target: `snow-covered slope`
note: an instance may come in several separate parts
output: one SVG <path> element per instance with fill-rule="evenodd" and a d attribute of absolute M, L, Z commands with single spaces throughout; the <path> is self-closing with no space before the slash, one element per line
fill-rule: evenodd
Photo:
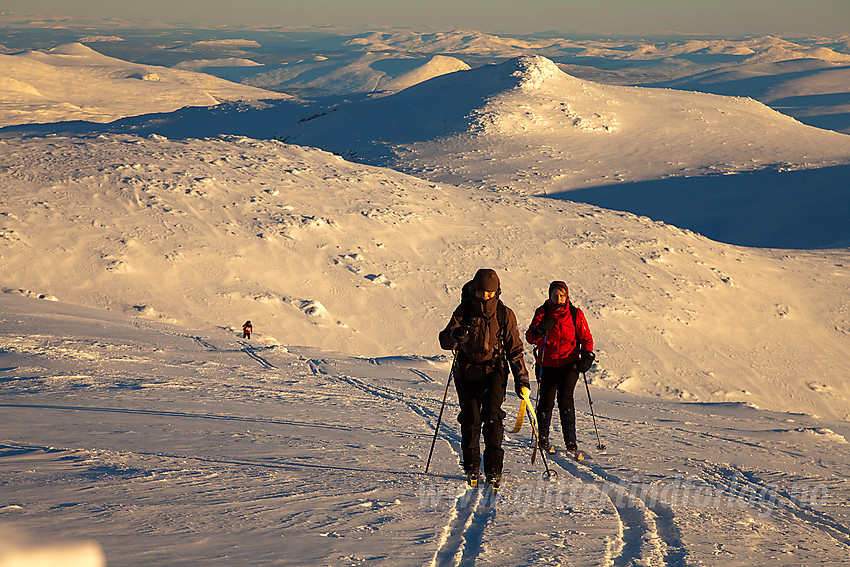
<path fill-rule="evenodd" d="M 828 53 L 823 53 L 823 58 L 805 58 L 772 62 L 758 62 L 713 70 L 663 83 L 660 86 L 738 96 L 750 96 L 768 104 L 773 108 L 802 120 L 809 124 L 850 134 L 850 68 L 847 55 L 840 59 Z"/>
<path fill-rule="evenodd" d="M 4 427 L 0 443 L 0 561 L 20 566 L 60 555 L 63 567 L 123 566 L 184 565 L 527 565 L 615 566 L 619 565 L 830 566 L 845 565 L 850 539 L 847 502 L 850 495 L 847 423 L 754 409 L 735 403 L 708 404 L 665 400 L 592 388 L 596 419 L 606 451 L 599 453 L 585 393 L 577 392 L 579 440 L 590 456 L 580 464 L 557 454 L 546 459 L 558 482 L 541 482 L 542 462 L 530 465 L 529 428 L 505 437 L 507 474 L 496 502 L 464 487 L 458 464 L 457 404 L 450 393 L 428 475 L 424 472 L 448 372 L 447 358 L 399 357 L 360 358 L 309 348 L 286 348 L 48 301 L 0 293 L 0 418 Z M 512 423 L 519 407 L 511 391 L 504 407 Z"/>
<path fill-rule="evenodd" d="M 247 318 L 253 321 L 259 337 L 289 345 L 306 345 L 368 356 L 440 354 L 435 336 L 458 299 L 460 287 L 478 267 L 491 266 L 502 275 L 506 300 L 525 327 L 551 279 L 567 279 L 575 300 L 588 314 L 601 356 L 595 383 L 608 387 L 702 401 L 741 401 L 768 408 L 842 417 L 850 416 L 850 389 L 840 369 L 850 367 L 846 253 L 778 254 L 733 248 L 664 224 L 587 205 L 434 184 L 382 169 L 348 163 L 326 152 L 253 139 L 185 140 L 102 135 L 96 138 L 32 138 L 7 140 L 0 145 L 3 164 L 0 252 L 6 269 L 0 277 L 1 286 L 53 295 L 63 300 L 208 328 L 238 328 Z"/>
<path fill-rule="evenodd" d="M 59 46 L 48 51 L 27 52 L 14 55 L 0 55 L 0 126 L 20 124 L 74 120 L 109 122 L 123 117 L 158 112 L 166 112 L 187 106 L 212 106 L 222 102 L 242 100 L 279 99 L 289 96 L 234 83 L 203 74 L 157 66 L 136 64 L 105 56 L 77 42 Z"/>
<path fill-rule="evenodd" d="M 727 245 L 656 220 L 549 197 L 610 179 L 645 179 L 644 185 L 617 182 L 620 204 L 652 192 L 674 214 L 723 225 L 733 217 L 716 215 L 727 203 L 755 234 L 776 230 L 771 197 L 800 212 L 779 228 L 791 242 L 818 236 L 842 242 L 847 137 L 803 127 L 750 100 L 660 90 L 605 87 L 562 74 L 544 59 L 522 59 L 436 78 L 365 106 L 318 109 L 288 101 L 191 108 L 103 125 L 77 123 L 28 128 L 41 136 L 4 131 L 0 151 L 0 563 L 62 557 L 63 565 L 297 565 L 699 565 L 842 566 L 850 548 L 848 523 L 850 410 L 850 250 L 754 250 Z M 598 362 L 588 375 L 596 413 L 592 421 L 582 385 L 577 392 L 579 440 L 590 456 L 581 465 L 558 454 L 548 461 L 559 482 L 540 483 L 541 464 L 529 465 L 529 427 L 505 440 L 507 476 L 497 503 L 466 487 L 458 477 L 457 405 L 450 393 L 429 475 L 423 474 L 451 364 L 435 340 L 468 277 L 484 266 L 497 269 L 523 332 L 552 279 L 565 279 L 594 332 Z M 105 105 L 124 116 L 149 106 L 127 78 L 98 85 Z M 357 159 L 389 162 L 459 186 L 347 161 L 326 150 L 339 137 Z M 682 53 L 734 58 L 737 45 L 681 45 Z M 296 146 L 269 139 L 289 127 L 327 148 Z M 714 184 L 680 186 L 681 176 L 753 171 L 744 175 L 699 177 Z M 621 48 L 623 58 L 658 57 L 652 45 Z M 401 78 L 402 67 L 376 61 L 374 69 Z M 255 324 L 251 341 L 237 337 L 246 318 Z M 511 391 L 504 407 L 513 422 L 519 404 Z M 488 37 L 470 35 L 469 45 L 498 47 Z M 51 63 L 45 85 L 67 78 Z M 74 47 L 63 61 L 95 57 Z M 99 77 L 112 63 L 100 60 L 90 71 Z M 596 451 L 596 422 L 607 451 Z M 831 214 L 813 217 L 804 203 Z M 808 190 L 829 177 L 835 186 Z M 462 37 L 433 37 L 441 46 Z M 769 48 L 797 49 L 773 39 Z M 368 36 L 365 43 L 401 38 Z"/>
<path fill-rule="evenodd" d="M 226 104 L 210 110 L 187 108 L 172 113 L 132 117 L 109 124 L 73 123 L 17 127 L 12 130 L 52 133 L 84 132 L 157 133 L 172 137 L 204 137 L 224 133 L 285 140 L 330 150 L 351 160 L 395 168 L 432 181 L 575 200 L 628 211 L 687 228 L 723 242 L 752 246 L 807 248 L 843 246 L 850 240 L 850 226 L 840 220 L 850 213 L 850 202 L 844 181 L 850 157 L 850 136 L 805 126 L 750 99 L 669 90 L 602 85 L 570 77 L 545 58 L 535 57 L 440 76 L 383 98 L 333 107 L 288 101 L 260 105 Z M 408 80 L 398 66 L 392 70 L 402 83 L 419 81 L 420 66 L 413 69 Z M 433 72 L 449 71 L 453 62 L 432 60 Z M 770 222 L 753 223 L 748 220 L 759 214 Z M 751 195 L 742 199 L 742 189 Z"/>
<path fill-rule="evenodd" d="M 522 57 L 504 63 L 438 77 L 386 98 L 347 105 L 283 129 L 282 136 L 290 142 L 321 147 L 362 162 L 392 167 L 434 181 L 527 194 L 546 194 L 629 210 L 698 230 L 716 239 L 739 244 L 796 247 L 837 245 L 850 238 L 846 223 L 835 223 L 832 214 L 850 214 L 843 175 L 825 168 L 850 164 L 850 136 L 806 126 L 751 99 L 670 90 L 603 85 L 570 77 L 544 57 Z M 766 211 L 749 200 L 740 198 L 740 188 L 753 178 L 729 179 L 730 175 L 755 172 L 772 181 L 764 185 L 776 219 L 751 231 L 746 219 Z M 778 237 L 770 231 L 787 219 L 830 229 L 824 234 L 804 240 Z M 665 180 L 667 190 L 684 195 L 674 215 L 653 194 L 658 180 Z M 678 188 L 675 179 L 709 177 L 698 193 L 710 201 L 689 200 L 687 185 Z M 819 192 L 811 207 L 797 206 L 800 177 Z M 711 200 L 729 205 L 719 214 L 701 218 L 711 208 Z M 612 186 L 625 198 L 612 200 L 607 186 Z M 581 196 L 572 197 L 570 192 L 580 189 Z M 628 203 L 639 203 L 641 208 L 629 208 Z M 794 173 L 806 169 L 804 177 Z"/>
<path fill-rule="evenodd" d="M 352 58 L 331 58 L 320 56 L 308 58 L 259 73 L 242 81 L 246 84 L 286 92 L 311 94 L 349 93 L 369 93 L 375 96 L 390 94 L 431 78 L 455 71 L 470 69 L 468 65 L 458 58 L 439 55 L 425 57 L 415 54 L 409 56 L 379 52 L 367 52 Z"/>
<path fill-rule="evenodd" d="M 390 165 L 434 180 L 502 188 L 537 194 L 568 190 L 597 184 L 757 170 L 770 165 L 799 168 L 850 162 L 850 136 L 807 127 L 753 100 L 670 90 L 602 85 L 574 78 L 560 71 L 550 60 L 540 57 L 521 57 L 502 64 L 449 74 L 418 85 L 390 97 L 339 107 L 337 111 L 303 122 L 283 135 L 295 143 L 317 146 L 375 164 Z M 533 171 L 519 165 L 533 156 Z"/>

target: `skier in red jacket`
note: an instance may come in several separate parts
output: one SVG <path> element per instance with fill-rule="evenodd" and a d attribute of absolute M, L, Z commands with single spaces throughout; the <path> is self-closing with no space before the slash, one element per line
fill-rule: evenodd
<path fill-rule="evenodd" d="M 549 450 L 549 432 L 554 404 L 557 399 L 566 449 L 575 455 L 578 451 L 576 433 L 574 399 L 573 394 L 580 372 L 586 372 L 594 362 L 593 338 L 582 310 L 570 304 L 568 287 L 563 281 L 553 281 L 549 287 L 549 299 L 536 310 L 526 336 L 527 342 L 536 345 L 536 358 L 539 401 L 537 412 L 540 448 L 543 452 Z"/>

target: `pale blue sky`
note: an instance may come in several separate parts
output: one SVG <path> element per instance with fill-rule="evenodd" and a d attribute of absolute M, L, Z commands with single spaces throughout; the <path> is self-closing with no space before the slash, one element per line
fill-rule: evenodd
<path fill-rule="evenodd" d="M 426 26 L 442 29 L 470 29 L 519 33 L 541 31 L 569 31 L 599 33 L 638 33 L 671 32 L 725 35 L 756 34 L 850 34 L 850 0 L 459 0 L 72 0 L 3 0 L 0 9 L 25 14 L 51 14 L 71 16 L 94 16 L 213 24 L 264 24 L 294 26 L 321 25 Z"/>

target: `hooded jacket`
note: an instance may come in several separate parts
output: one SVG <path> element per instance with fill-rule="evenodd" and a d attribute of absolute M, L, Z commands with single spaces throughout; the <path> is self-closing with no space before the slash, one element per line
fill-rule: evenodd
<path fill-rule="evenodd" d="M 524 347 L 518 329 L 516 317 L 510 308 L 504 306 L 506 318 L 504 344 L 500 340 L 501 331 L 499 323 L 498 311 L 500 286 L 498 277 L 493 270 L 483 269 L 477 272 L 471 286 L 473 291 L 494 291 L 498 294 L 489 300 L 485 300 L 474 295 L 463 299 L 454 311 L 450 320 L 445 328 L 439 335 L 441 347 L 446 350 L 458 349 L 458 354 L 461 364 L 458 365 L 461 375 L 468 374 L 469 365 L 490 366 L 497 363 L 502 349 L 515 377 L 528 375 L 523 356 Z M 468 324 L 469 341 L 458 345 L 451 335 L 453 330 Z M 475 379 L 471 376 L 464 376 L 470 379 Z"/>
<path fill-rule="evenodd" d="M 564 306 L 557 306 L 548 299 L 535 312 L 530 326 L 526 333 L 526 341 L 537 346 L 537 364 L 546 367 L 560 367 L 578 362 L 581 350 L 593 351 L 593 339 L 585 317 L 581 309 L 576 307 L 576 319 L 574 324 L 570 308 L 569 294 Z M 554 319 L 555 325 L 542 337 L 538 337 L 533 331 L 546 318 Z"/>

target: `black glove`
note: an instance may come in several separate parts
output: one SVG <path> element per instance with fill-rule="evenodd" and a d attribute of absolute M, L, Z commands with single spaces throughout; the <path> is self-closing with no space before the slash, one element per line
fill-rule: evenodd
<path fill-rule="evenodd" d="M 453 328 L 450 334 L 451 337 L 456 343 L 461 344 L 468 342 L 469 338 L 469 331 L 468 327 L 464 326 Z"/>
<path fill-rule="evenodd" d="M 528 388 L 530 391 L 530 382 L 528 376 L 520 376 L 515 379 L 515 390 L 518 396 L 522 399 L 522 388 Z"/>
<path fill-rule="evenodd" d="M 550 330 L 555 326 L 555 320 L 552 318 L 546 317 L 532 330 L 533 334 L 538 338 L 542 338 Z"/>
<path fill-rule="evenodd" d="M 589 371 L 595 360 L 595 355 L 592 351 L 582 350 L 580 353 L 580 359 L 577 363 L 577 368 L 580 373 L 584 373 Z"/>

